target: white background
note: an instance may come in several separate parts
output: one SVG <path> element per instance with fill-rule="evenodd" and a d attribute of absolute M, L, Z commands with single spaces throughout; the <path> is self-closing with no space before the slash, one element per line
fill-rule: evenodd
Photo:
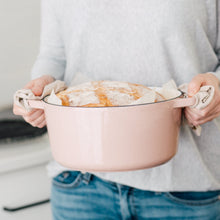
<path fill-rule="evenodd" d="M 38 53 L 39 47 L 40 18 L 40 0 L 0 0 L 0 108 L 8 105 L 12 104 L 13 93 L 20 88 L 24 87 L 24 84 L 28 82 L 30 78 L 30 72 L 35 59 Z"/>
<path fill-rule="evenodd" d="M 50 197 L 50 180 L 47 175 L 46 169 L 46 165 L 51 158 L 48 138 L 45 136 L 32 141 L 14 142 L 11 144 L 4 144 L 0 143 L 0 220 L 51 220 L 50 203 L 39 206 L 22 210 L 17 212 L 11 213 L 3 211 L 3 206 L 15 207 L 28 204 L 46 199 Z M 40 26 L 40 0 L 0 0 L 0 110 L 11 107 L 13 103 L 13 95 L 15 91 L 23 87 L 30 79 L 30 72 L 38 53 L 39 48 Z"/>

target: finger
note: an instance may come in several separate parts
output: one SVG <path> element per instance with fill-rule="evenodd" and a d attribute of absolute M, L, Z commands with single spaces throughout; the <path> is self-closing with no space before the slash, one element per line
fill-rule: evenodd
<path fill-rule="evenodd" d="M 35 109 L 29 112 L 27 112 L 22 115 L 25 120 L 25 121 L 30 122 L 33 120 L 32 117 L 33 114 L 35 114 L 35 112 L 39 111 Z"/>
<path fill-rule="evenodd" d="M 195 95 L 200 89 L 200 88 L 203 84 L 204 82 L 204 76 L 201 74 L 199 74 L 195 76 L 188 85 L 188 95 L 191 96 Z"/>
<path fill-rule="evenodd" d="M 31 90 L 34 94 L 36 96 L 40 96 L 42 94 L 44 86 L 44 82 L 43 84 L 41 80 L 35 80 L 33 81 L 32 81 L 25 86 L 24 88 L 27 89 L 31 89 Z"/>
<path fill-rule="evenodd" d="M 45 83 L 40 81 L 36 81 L 32 89 L 32 93 L 33 91 L 34 95 L 39 96 L 41 96 L 43 92 L 44 86 L 45 88 Z"/>
<path fill-rule="evenodd" d="M 13 109 L 13 113 L 16 115 L 26 116 L 30 115 L 35 111 L 37 110 L 35 110 L 27 111 L 27 110 L 19 106 L 15 105 L 14 105 Z"/>
<path fill-rule="evenodd" d="M 198 125 L 203 124 L 207 122 L 212 120 L 220 115 L 220 112 L 218 111 L 214 111 L 213 113 L 209 113 L 209 115 L 203 116 L 199 115 L 198 112 L 194 112 L 193 110 L 185 109 L 185 116 L 190 123 L 194 125 Z"/>
<path fill-rule="evenodd" d="M 44 120 L 36 127 L 43 128 L 45 125 L 46 127 L 46 120 Z"/>
<path fill-rule="evenodd" d="M 219 107 L 219 98 L 218 100 L 217 96 L 216 94 L 213 98 L 213 100 L 209 103 L 210 104 L 203 109 L 199 111 L 202 111 L 199 113 L 203 116 L 207 116 L 216 112 Z"/>
<path fill-rule="evenodd" d="M 203 115 L 202 117 L 199 113 L 199 110 L 187 108 L 185 110 L 185 116 L 187 119 L 189 123 L 190 124 L 195 126 L 199 125 L 199 121 L 202 120 L 203 120 Z"/>
<path fill-rule="evenodd" d="M 34 127 L 37 127 L 40 123 L 41 125 L 42 121 L 46 120 L 45 119 L 44 115 L 42 114 L 39 118 L 33 121 L 29 121 L 26 119 L 25 118 L 26 122 L 27 122 Z"/>
<path fill-rule="evenodd" d="M 26 120 L 25 121 L 31 124 L 43 115 L 45 114 L 41 112 L 39 113 L 38 111 L 37 113 L 33 118 L 31 114 L 31 116 L 24 116 L 22 117 Z M 37 118 L 36 116 L 37 114 Z"/>
<path fill-rule="evenodd" d="M 13 108 L 13 113 L 16 115 L 23 115 L 27 113 L 28 112 L 24 109 L 16 105 L 14 105 Z"/>
<path fill-rule="evenodd" d="M 27 89 L 31 89 L 34 94 L 34 95 L 38 96 L 42 95 L 43 90 L 46 85 L 53 82 L 55 80 L 52 76 L 48 75 L 43 75 L 45 76 L 40 77 L 29 82 L 25 87 Z"/>
<path fill-rule="evenodd" d="M 186 108 L 185 111 L 185 115 L 190 116 L 190 118 L 194 121 L 201 119 L 202 116 L 201 115 L 200 111 L 196 109 L 194 109 Z"/>
<path fill-rule="evenodd" d="M 40 125 L 44 120 L 45 122 L 45 116 L 43 113 L 40 117 L 33 121 L 32 121 L 31 125 L 35 127 L 39 127 L 37 126 Z"/>
<path fill-rule="evenodd" d="M 213 74 L 211 73 L 207 73 L 205 74 L 199 74 L 194 77 L 188 85 L 188 95 L 191 96 L 195 95 L 199 90 L 201 86 L 208 85 L 210 85 L 214 86 L 217 91 L 219 88 L 219 81 L 217 77 Z"/>
<path fill-rule="evenodd" d="M 210 121 L 211 121 L 216 118 L 220 115 L 219 113 L 214 113 L 216 114 L 213 114 L 206 118 L 198 121 L 197 123 L 200 125 L 201 125 Z"/>
<path fill-rule="evenodd" d="M 219 105 L 215 105 L 209 112 L 209 116 L 210 115 L 220 114 L 220 106 Z"/>
<path fill-rule="evenodd" d="M 187 120 L 188 124 L 193 125 L 197 126 L 195 125 L 197 125 L 194 118 L 193 117 L 190 113 L 186 112 L 185 113 L 185 117 Z"/>
<path fill-rule="evenodd" d="M 28 89 L 30 89 L 34 94 L 36 96 L 40 96 L 42 94 L 44 86 L 43 80 L 36 79 L 31 81 L 23 88 Z"/>
<path fill-rule="evenodd" d="M 220 107 L 216 106 L 215 102 L 210 103 L 206 108 L 205 108 L 201 110 L 194 108 L 185 108 L 185 112 L 188 114 L 190 114 L 193 119 L 199 121 L 199 120 L 203 120 L 208 117 L 219 112 L 219 108 Z"/>
<path fill-rule="evenodd" d="M 29 121 L 29 122 L 34 121 L 43 114 L 44 114 L 44 111 L 42 110 L 36 109 L 38 110 L 33 110 L 32 112 L 25 115 L 24 114 L 25 119 Z"/>

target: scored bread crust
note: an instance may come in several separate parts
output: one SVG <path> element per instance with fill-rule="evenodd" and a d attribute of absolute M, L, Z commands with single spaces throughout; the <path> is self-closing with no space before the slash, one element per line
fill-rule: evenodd
<path fill-rule="evenodd" d="M 86 83 L 81 84 L 76 86 L 70 87 L 67 89 L 56 94 L 57 97 L 62 101 L 62 105 L 67 106 L 95 107 L 101 107 L 114 106 L 127 105 L 131 104 L 137 100 L 142 97 L 147 93 L 152 92 L 153 90 L 143 85 L 131 83 L 114 81 L 103 80 L 101 81 L 94 81 Z M 166 99 L 159 92 L 154 91 L 156 95 L 155 102 L 161 101 Z"/>

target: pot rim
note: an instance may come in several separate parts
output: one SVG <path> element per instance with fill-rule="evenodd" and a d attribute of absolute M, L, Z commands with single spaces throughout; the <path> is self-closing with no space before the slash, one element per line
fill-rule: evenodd
<path fill-rule="evenodd" d="M 86 108 L 93 109 L 97 108 L 101 109 L 106 108 L 116 108 L 131 107 L 147 105 L 156 104 L 167 102 L 174 100 L 181 97 L 181 96 L 185 94 L 179 89 L 177 90 L 181 93 L 179 95 L 173 98 L 169 99 L 156 102 L 146 103 L 137 104 L 129 105 L 112 106 L 98 106 L 94 107 L 82 106 L 67 106 L 55 104 L 50 103 L 45 100 L 49 95 L 45 96 L 42 100 L 45 104 L 50 105 L 56 106 L 59 107 L 77 108 L 81 108 L 85 109 Z"/>

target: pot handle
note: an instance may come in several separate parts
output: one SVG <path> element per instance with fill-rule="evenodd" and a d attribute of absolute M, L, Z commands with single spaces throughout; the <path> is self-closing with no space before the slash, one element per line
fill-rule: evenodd
<path fill-rule="evenodd" d="M 44 106 L 42 101 L 40 100 L 27 100 L 28 103 L 31 108 L 40 109 L 44 109 Z"/>
<path fill-rule="evenodd" d="M 179 98 L 175 100 L 174 101 L 174 108 L 189 107 L 187 106 L 195 107 L 198 109 L 202 109 L 209 105 L 212 100 L 214 96 L 214 91 L 215 91 L 214 87 L 210 85 L 205 85 L 207 86 L 202 86 L 198 92 L 192 97 L 188 98 Z"/>
<path fill-rule="evenodd" d="M 196 104 L 196 97 L 192 96 L 194 97 L 186 98 L 179 98 L 174 100 L 174 104 L 173 107 L 176 108 L 182 108 L 186 107 L 193 106 Z"/>

